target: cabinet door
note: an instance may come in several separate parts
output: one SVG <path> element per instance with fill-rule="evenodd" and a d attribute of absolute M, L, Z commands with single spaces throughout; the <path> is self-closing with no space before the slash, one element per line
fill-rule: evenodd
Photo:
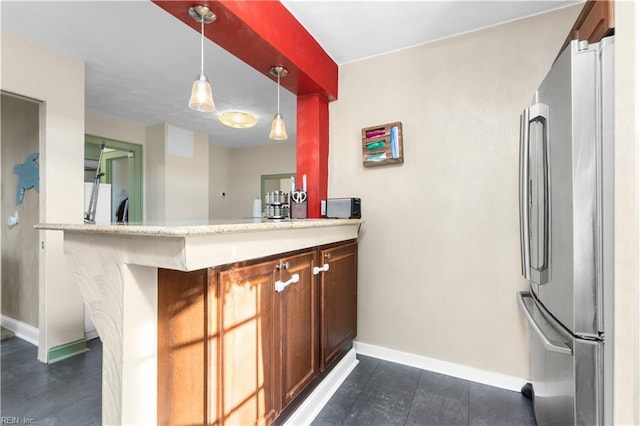
<path fill-rule="evenodd" d="M 357 243 L 353 242 L 321 250 L 319 263 L 329 265 L 329 270 L 320 273 L 321 323 L 321 360 L 323 369 L 340 354 L 350 348 L 357 330 Z"/>
<path fill-rule="evenodd" d="M 284 407 L 304 389 L 317 373 L 318 357 L 317 284 L 312 273 L 316 251 L 312 251 L 289 257 L 282 260 L 280 274 L 280 280 L 285 283 L 297 274 L 299 280 L 286 286 L 278 295 L 280 323 L 281 346 L 280 350 L 281 358 L 282 401 Z"/>
<path fill-rule="evenodd" d="M 269 424 L 275 419 L 281 406 L 280 393 L 277 387 L 277 337 L 274 310 L 276 293 L 274 289 L 277 261 L 267 262 L 221 270 L 219 276 L 221 307 L 220 305 L 221 361 L 220 377 L 221 387 L 221 403 L 222 423 L 237 425 Z"/>
<path fill-rule="evenodd" d="M 217 355 L 217 311 L 217 298 L 215 284 L 210 284 L 207 269 L 189 272 L 158 269 L 158 327 L 157 334 L 158 340 L 157 425 L 172 425 L 215 424 L 217 416 L 215 405 L 210 405 L 208 401 L 215 401 L 216 397 L 215 389 L 209 389 L 209 378 L 216 375 L 216 364 L 208 362 Z"/>

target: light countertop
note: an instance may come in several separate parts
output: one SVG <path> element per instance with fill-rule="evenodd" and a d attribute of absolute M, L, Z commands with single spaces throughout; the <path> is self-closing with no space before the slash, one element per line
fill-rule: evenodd
<path fill-rule="evenodd" d="M 170 222 L 156 223 L 150 222 L 137 224 L 133 223 L 125 224 L 60 224 L 46 223 L 36 225 L 36 229 L 45 230 L 58 230 L 76 233 L 90 233 L 120 235 L 130 235 L 176 237 L 252 232 L 311 228 L 352 225 L 364 223 L 363 219 L 309 219 L 287 220 L 272 220 L 255 218 L 255 219 L 221 220 L 194 222 Z"/>

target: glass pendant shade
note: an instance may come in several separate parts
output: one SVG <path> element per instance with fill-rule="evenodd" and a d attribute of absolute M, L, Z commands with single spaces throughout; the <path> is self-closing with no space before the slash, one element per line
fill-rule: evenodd
<path fill-rule="evenodd" d="M 215 110 L 215 106 L 212 95 L 212 89 L 207 77 L 204 73 L 204 25 L 216 21 L 216 15 L 206 6 L 202 5 L 190 6 L 188 12 L 193 19 L 200 23 L 201 28 L 200 47 L 200 72 L 197 76 L 195 81 L 192 86 L 192 91 L 189 103 L 189 108 L 199 112 L 211 112 Z"/>
<path fill-rule="evenodd" d="M 189 107 L 193 110 L 201 112 L 211 112 L 215 110 L 215 106 L 212 95 L 212 89 L 207 77 L 203 74 L 200 74 L 193 84 L 192 89 L 191 97 L 189 101 Z"/>
<path fill-rule="evenodd" d="M 286 140 L 287 138 L 286 127 L 285 122 L 281 113 L 280 112 L 280 79 L 288 74 L 288 70 L 282 66 L 274 66 L 270 68 L 270 74 L 277 77 L 277 112 L 274 116 L 272 121 L 270 135 L 269 133 L 269 138 L 273 140 Z"/>
<path fill-rule="evenodd" d="M 278 113 L 273 116 L 274 117 L 272 121 L 270 134 L 269 138 L 273 140 L 287 140 L 286 126 L 282 114 Z"/>

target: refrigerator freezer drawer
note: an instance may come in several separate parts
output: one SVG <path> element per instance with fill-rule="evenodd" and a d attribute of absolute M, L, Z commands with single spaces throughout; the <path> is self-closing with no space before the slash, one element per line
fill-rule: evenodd
<path fill-rule="evenodd" d="M 534 411 L 538 425 L 603 425 L 602 386 L 603 372 L 602 368 L 603 342 L 578 339 L 571 335 L 544 310 L 529 292 L 520 292 L 518 296 L 520 307 L 529 324 L 530 329 L 531 361 L 531 377 L 534 393 Z"/>

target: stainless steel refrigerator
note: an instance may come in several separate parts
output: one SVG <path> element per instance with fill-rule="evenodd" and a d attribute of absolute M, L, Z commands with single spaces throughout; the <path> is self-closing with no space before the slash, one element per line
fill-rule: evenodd
<path fill-rule="evenodd" d="M 535 417 L 539 425 L 583 425 L 612 424 L 613 286 L 613 234 L 614 64 L 614 38 L 609 37 L 596 44 L 573 41 L 558 58 L 536 92 L 532 104 L 521 114 L 520 157 L 520 215 L 522 274 L 530 282 L 530 291 L 518 293 L 519 305 L 530 327 L 531 373 Z"/>

